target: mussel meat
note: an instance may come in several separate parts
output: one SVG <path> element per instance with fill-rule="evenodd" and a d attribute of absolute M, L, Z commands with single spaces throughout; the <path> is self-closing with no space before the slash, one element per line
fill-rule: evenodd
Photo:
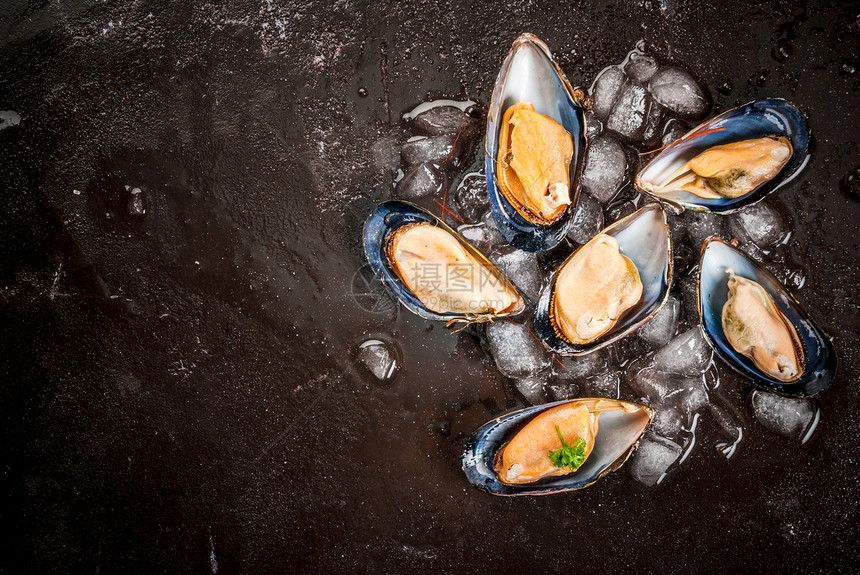
<path fill-rule="evenodd" d="M 712 236 L 704 242 L 698 267 L 697 288 L 697 304 L 702 332 L 716 354 L 732 368 L 759 387 L 785 396 L 798 397 L 813 396 L 827 388 L 835 377 L 838 362 L 834 347 L 829 338 L 805 311 L 787 289 L 761 264 L 720 237 Z"/>
<path fill-rule="evenodd" d="M 634 449 L 654 415 L 653 410 L 647 406 L 620 400 L 601 398 L 583 398 L 528 407 L 501 415 L 483 425 L 465 443 L 462 458 L 462 467 L 469 481 L 476 487 L 496 495 L 542 495 L 584 488 L 622 465 Z"/>
<path fill-rule="evenodd" d="M 549 250 L 563 241 L 571 224 L 573 209 L 577 200 L 585 157 L 586 143 L 585 113 L 573 89 L 553 58 L 546 44 L 532 34 L 523 34 L 514 41 L 503 63 L 494 87 L 487 115 L 485 138 L 485 162 L 488 198 L 496 226 L 509 243 L 519 249 L 532 252 Z"/>
<path fill-rule="evenodd" d="M 660 151 L 635 177 L 634 186 L 639 190 L 673 206 L 677 212 L 682 209 L 720 213 L 730 213 L 757 202 L 796 177 L 808 161 L 810 135 L 804 112 L 783 99 L 771 98 L 751 102 L 725 112 L 701 124 Z"/>
<path fill-rule="evenodd" d="M 656 193 L 674 190 L 684 190 L 702 198 L 735 198 L 745 195 L 760 185 L 774 178 L 788 162 L 792 154 L 791 140 L 783 136 L 775 135 L 714 146 L 700 153 L 674 171 L 660 185 L 645 181 L 642 185 L 646 191 Z"/>
<path fill-rule="evenodd" d="M 516 102 L 505 111 L 499 135 L 498 176 L 501 191 L 522 216 L 535 223 L 548 224 L 560 218 L 571 201 L 569 168 L 573 152 L 572 138 L 562 125 L 552 118 L 537 112 L 531 102 Z"/>
<path fill-rule="evenodd" d="M 408 309 L 423 318 L 451 322 L 476 322 L 489 321 L 495 318 L 519 313 L 525 308 L 525 301 L 497 267 L 492 264 L 483 254 L 433 214 L 410 203 L 399 201 L 390 201 L 380 204 L 365 221 L 363 233 L 363 247 L 370 266 L 386 288 Z"/>
<path fill-rule="evenodd" d="M 499 277 L 467 251 L 463 243 L 446 230 L 428 223 L 414 223 L 403 226 L 392 232 L 387 242 L 386 253 L 390 266 L 406 286 L 428 309 L 441 314 L 453 313 L 480 316 L 493 315 L 509 311 L 518 305 L 519 296 L 510 284 Z"/>
<path fill-rule="evenodd" d="M 501 450 L 497 462 L 497 469 L 500 481 L 507 484 L 530 483 L 549 476 L 565 475 L 577 470 L 587 458 L 593 449 L 595 436 L 598 430 L 598 413 L 591 412 L 585 402 L 570 402 L 546 410 L 531 421 Z M 560 460 L 565 452 L 574 453 L 566 461 Z"/>
<path fill-rule="evenodd" d="M 723 330 L 729 342 L 735 350 L 750 358 L 760 370 L 777 380 L 787 382 L 795 380 L 803 371 L 803 358 L 802 345 L 795 328 L 775 305 L 772 299 L 759 283 L 735 274 L 734 270 L 728 269 L 728 297 L 722 311 L 722 322 Z"/>
<path fill-rule="evenodd" d="M 559 271 L 552 300 L 551 320 L 559 336 L 575 344 L 581 345 L 588 344 L 606 333 L 613 327 L 623 312 L 635 305 L 642 298 L 643 287 L 637 267 L 630 258 L 619 252 L 618 241 L 610 235 L 598 234 L 571 257 Z"/>
<path fill-rule="evenodd" d="M 672 274 L 672 248 L 666 212 L 660 204 L 651 203 L 612 224 L 575 251 L 558 269 L 542 292 L 536 309 L 534 326 L 535 332 L 547 348 L 557 354 L 577 356 L 587 354 L 606 346 L 631 333 L 657 314 L 668 298 Z"/>

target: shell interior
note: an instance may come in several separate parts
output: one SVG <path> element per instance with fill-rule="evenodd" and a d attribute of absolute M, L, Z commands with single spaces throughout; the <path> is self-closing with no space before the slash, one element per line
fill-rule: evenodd
<path fill-rule="evenodd" d="M 734 369 L 757 385 L 767 390 L 789 396 L 812 396 L 827 388 L 835 375 L 837 362 L 836 353 L 830 341 L 783 285 L 756 261 L 718 237 L 710 237 L 704 244 L 701 255 L 697 285 L 700 323 L 705 338 L 720 357 Z M 727 340 L 722 327 L 722 310 L 728 296 L 728 269 L 732 269 L 737 275 L 751 279 L 763 287 L 786 320 L 792 324 L 800 341 L 805 358 L 802 374 L 792 382 L 782 382 L 767 375 L 757 368 L 751 359 L 736 351 Z"/>
<path fill-rule="evenodd" d="M 775 98 L 755 101 L 723 113 L 693 129 L 681 139 L 670 145 L 651 160 L 647 166 L 639 172 L 635 180 L 635 187 L 641 192 L 687 209 L 728 213 L 760 200 L 765 196 L 793 179 L 805 165 L 808 160 L 809 132 L 804 114 L 793 105 L 785 100 Z M 683 167 L 688 161 L 714 146 L 729 144 L 769 136 L 783 136 L 790 141 L 792 152 L 791 157 L 775 177 L 760 184 L 747 193 L 733 198 L 725 197 L 705 198 L 680 189 L 653 191 L 654 186 L 666 180 L 669 175 Z"/>
<path fill-rule="evenodd" d="M 532 34 L 523 34 L 513 44 L 504 62 L 496 82 L 488 114 L 485 145 L 486 156 L 485 163 L 488 191 L 491 207 L 497 226 L 508 242 L 524 251 L 541 251 L 549 249 L 560 243 L 566 234 L 579 191 L 579 179 L 583 168 L 586 144 L 584 112 L 574 97 L 572 88 L 552 58 L 547 46 Z M 499 149 L 499 134 L 505 111 L 518 102 L 527 102 L 534 106 L 536 112 L 554 119 L 571 135 L 573 146 L 573 153 L 569 168 L 570 194 L 571 203 L 560 218 L 548 224 L 534 223 L 523 217 L 501 192 L 496 171 L 496 160 Z"/>
<path fill-rule="evenodd" d="M 514 287 L 488 259 L 447 225 L 433 215 L 419 207 L 409 203 L 400 201 L 389 201 L 381 204 L 370 214 L 365 222 L 363 233 L 363 245 L 366 257 L 374 272 L 390 292 L 406 307 L 414 313 L 426 319 L 448 321 L 473 321 L 490 319 L 455 313 L 438 313 L 426 307 L 406 286 L 391 266 L 386 251 L 388 240 L 395 231 L 403 226 L 419 223 L 428 223 L 444 229 L 458 239 L 472 258 L 486 266 L 489 271 L 500 278 L 509 289 L 518 296 L 518 303 L 506 312 L 497 314 L 493 317 L 501 317 L 519 314 L 526 304 Z"/>
<path fill-rule="evenodd" d="M 499 416 L 478 429 L 466 442 L 462 457 L 462 467 L 470 483 L 479 489 L 498 495 L 508 496 L 549 494 L 584 488 L 621 466 L 630 454 L 653 416 L 653 412 L 649 407 L 629 402 L 596 398 L 584 398 L 570 401 L 609 401 L 618 403 L 620 409 L 603 412 L 600 416 L 600 425 L 591 454 L 578 470 L 567 475 L 547 477 L 533 483 L 514 485 L 505 484 L 499 481 L 494 465 L 498 453 L 528 421 L 546 409 L 568 402 L 562 401 L 524 408 Z M 626 405 L 629 411 L 620 407 Z"/>
<path fill-rule="evenodd" d="M 672 273 L 672 249 L 666 213 L 659 204 L 651 203 L 600 232 L 614 237 L 618 242 L 620 252 L 632 260 L 637 267 L 642 285 L 642 295 L 638 302 L 623 313 L 608 332 L 588 344 L 576 345 L 563 338 L 554 326 L 552 317 L 553 299 L 557 276 L 570 257 L 560 266 L 542 293 L 537 307 L 535 319 L 535 331 L 549 350 L 564 355 L 583 355 L 604 347 L 632 332 L 649 320 L 662 308 L 668 296 Z"/>

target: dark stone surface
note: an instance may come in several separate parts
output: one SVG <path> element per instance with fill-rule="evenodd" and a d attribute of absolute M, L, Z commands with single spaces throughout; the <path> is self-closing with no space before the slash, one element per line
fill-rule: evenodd
<path fill-rule="evenodd" d="M 223 1 L 11 0 L 0 13 L 0 109 L 21 115 L 0 131 L 3 209 L 0 213 L 0 456 L 4 536 L 0 573 L 550 572 L 851 571 L 857 565 L 860 506 L 857 496 L 860 263 L 858 245 L 860 211 L 853 185 L 838 185 L 860 165 L 860 79 L 845 67 L 860 59 L 858 5 L 781 2 L 753 9 L 745 2 L 465 3 Z M 659 59 L 687 66 L 716 97 L 715 112 L 759 97 L 784 96 L 807 110 L 817 143 L 806 171 L 778 193 L 793 223 L 792 256 L 812 272 L 797 298 L 833 337 L 841 361 L 837 380 L 820 398 L 822 418 L 816 435 L 805 447 L 764 431 L 752 435 L 729 461 L 716 453 L 706 432 L 697 438 L 704 446 L 655 489 L 639 485 L 625 468 L 583 492 L 537 498 L 498 499 L 470 488 L 457 460 L 467 434 L 520 399 L 489 361 L 474 328 L 455 334 L 401 310 L 362 304 L 374 286 L 353 276 L 364 264 L 359 238 L 363 220 L 378 202 L 388 197 L 406 133 L 399 116 L 428 98 L 472 99 L 485 108 L 508 44 L 523 30 L 545 39 L 573 84 L 590 85 L 600 68 L 620 61 L 640 37 L 653 46 Z M 353 362 L 353 349 L 374 336 L 394 339 L 404 352 L 401 373 L 390 387 L 375 386 Z M 146 214 L 130 213 L 127 186 L 141 188 Z"/>

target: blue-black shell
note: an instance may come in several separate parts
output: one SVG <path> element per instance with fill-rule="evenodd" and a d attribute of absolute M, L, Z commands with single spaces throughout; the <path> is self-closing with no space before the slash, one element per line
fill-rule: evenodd
<path fill-rule="evenodd" d="M 829 386 L 835 376 L 837 365 L 836 353 L 830 340 L 809 316 L 786 288 L 760 264 L 719 237 L 712 236 L 706 240 L 702 248 L 697 285 L 697 295 L 700 324 L 705 338 L 717 353 L 729 366 L 761 388 L 787 396 L 798 397 L 811 396 L 821 392 Z M 768 293 L 777 307 L 794 326 L 804 348 L 805 361 L 803 371 L 799 378 L 791 382 L 781 382 L 762 373 L 750 359 L 735 350 L 727 340 L 722 327 L 722 311 L 728 296 L 728 269 L 732 269 L 738 275 L 759 283 Z"/>
<path fill-rule="evenodd" d="M 471 321 L 475 318 L 461 314 L 449 313 L 440 314 L 427 308 L 406 286 L 391 267 L 386 256 L 386 245 L 390 234 L 402 226 L 417 223 L 429 223 L 443 228 L 461 241 L 464 247 L 486 265 L 497 272 L 500 278 L 504 278 L 503 274 L 482 254 L 434 215 L 413 204 L 401 201 L 388 201 L 381 204 L 368 216 L 363 229 L 363 246 L 367 260 L 376 275 L 390 292 L 409 310 L 425 319 L 447 321 Z M 520 305 L 515 309 L 505 313 L 496 314 L 496 318 L 519 313 L 524 307 L 524 301 L 520 295 Z M 516 290 L 511 284 L 511 289 Z"/>
<path fill-rule="evenodd" d="M 668 146 L 650 161 L 637 175 L 634 185 L 641 192 L 673 205 L 696 211 L 708 211 L 718 213 L 730 213 L 757 202 L 795 178 L 808 161 L 809 155 L 810 134 L 806 119 L 802 111 L 788 101 L 778 98 L 771 98 L 754 101 L 727 111 L 705 122 L 692 130 L 682 138 Z M 776 176 L 742 196 L 735 198 L 702 198 L 685 191 L 676 191 L 658 194 L 650 192 L 642 186 L 642 181 L 651 179 L 659 172 L 666 173 L 708 149 L 718 145 L 763 137 L 771 135 L 784 136 L 790 140 L 793 149 L 791 158 Z"/>
<path fill-rule="evenodd" d="M 554 327 L 551 315 L 553 295 L 558 274 L 575 252 L 556 270 L 547 286 L 543 290 L 536 309 L 534 325 L 535 332 L 549 350 L 562 355 L 584 355 L 606 346 L 631 333 L 655 316 L 664 305 L 668 297 L 672 278 L 673 264 L 671 237 L 665 210 L 657 203 L 650 203 L 600 232 L 612 236 L 618 241 L 620 252 L 630 258 L 637 267 L 643 286 L 642 297 L 638 303 L 624 312 L 609 332 L 585 345 L 577 345 L 561 337 Z"/>
<path fill-rule="evenodd" d="M 547 409 L 572 401 L 588 401 L 596 398 L 584 398 L 557 402 L 522 408 L 499 416 L 480 427 L 467 441 L 464 447 L 461 460 L 463 470 L 471 484 L 481 490 L 499 496 L 544 495 L 585 488 L 621 466 L 631 454 L 654 414 L 653 410 L 646 406 L 618 400 L 605 400 L 636 407 L 640 413 L 621 410 L 605 412 L 600 415 L 599 426 L 593 450 L 583 465 L 575 472 L 562 476 L 548 477 L 529 484 L 511 485 L 500 482 L 493 466 L 500 451 L 526 423 Z"/>
<path fill-rule="evenodd" d="M 496 225 L 507 241 L 517 248 L 532 252 L 548 250 L 559 244 L 566 236 L 578 195 L 587 144 L 584 111 L 575 97 L 569 83 L 553 59 L 546 45 L 532 34 L 523 34 L 513 44 L 504 62 L 496 82 L 488 112 L 485 145 L 485 168 L 490 205 Z M 569 169 L 571 203 L 559 219 L 547 225 L 532 222 L 523 217 L 501 192 L 496 174 L 496 160 L 498 153 L 498 139 L 504 111 L 519 101 L 529 101 L 538 113 L 551 117 L 562 125 L 573 138 L 573 154 Z"/>

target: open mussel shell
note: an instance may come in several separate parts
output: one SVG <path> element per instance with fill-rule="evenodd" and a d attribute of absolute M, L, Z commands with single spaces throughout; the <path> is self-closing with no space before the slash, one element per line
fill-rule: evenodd
<path fill-rule="evenodd" d="M 548 285 L 544 288 L 537 306 L 534 324 L 535 332 L 549 350 L 558 354 L 573 356 L 588 354 L 608 345 L 633 332 L 656 315 L 665 303 L 668 297 L 672 276 L 672 248 L 666 212 L 659 203 L 650 203 L 605 229 L 601 233 L 614 237 L 618 243 L 619 251 L 634 263 L 639 273 L 643 288 L 640 300 L 621 315 L 609 331 L 588 344 L 578 345 L 566 340 L 557 332 L 552 319 L 552 298 L 558 276 L 564 266 L 573 256 L 575 252 L 556 270 Z"/>
<path fill-rule="evenodd" d="M 437 217 L 412 203 L 399 201 L 388 201 L 381 204 L 368 216 L 363 229 L 363 245 L 366 257 L 373 271 L 389 291 L 409 310 L 425 319 L 447 321 L 475 321 L 476 317 L 455 313 L 439 313 L 426 307 L 403 282 L 392 267 L 386 254 L 386 246 L 389 238 L 399 227 L 419 223 L 428 223 L 443 229 L 457 239 L 466 250 L 475 260 L 483 265 L 517 296 L 517 300 L 513 308 L 493 316 L 500 317 L 519 314 L 524 308 L 526 303 L 513 286 L 496 267 L 481 253 Z M 480 318 L 481 322 L 489 318 Z"/>
<path fill-rule="evenodd" d="M 705 338 L 717 353 L 729 366 L 761 388 L 788 396 L 799 397 L 815 395 L 828 387 L 836 374 L 837 358 L 831 342 L 784 286 L 760 264 L 721 238 L 713 236 L 706 240 L 702 248 L 697 285 L 697 294 L 700 323 Z M 770 296 L 773 302 L 795 329 L 805 355 L 802 372 L 797 379 L 790 382 L 782 382 L 765 374 L 747 357 L 735 350 L 725 336 L 722 325 L 722 311 L 728 296 L 728 268 L 738 275 L 757 282 Z"/>
<path fill-rule="evenodd" d="M 796 107 L 785 99 L 772 98 L 754 101 L 727 111 L 696 127 L 682 138 L 671 144 L 654 157 L 639 173 L 633 183 L 639 191 L 671 204 L 677 209 L 730 213 L 758 201 L 793 179 L 808 161 L 810 135 L 804 114 Z M 666 177 L 694 157 L 715 146 L 762 138 L 768 136 L 783 136 L 789 140 L 792 148 L 792 155 L 775 177 L 760 184 L 745 194 L 734 198 L 704 198 L 683 190 L 651 192 L 649 185 L 663 181 Z"/>
<path fill-rule="evenodd" d="M 462 456 L 462 467 L 470 483 L 479 489 L 495 495 L 507 496 L 530 495 L 543 495 L 585 488 L 621 466 L 631 454 L 655 413 L 652 409 L 644 405 L 612 399 L 586 398 L 551 403 L 519 409 L 497 417 L 480 427 L 466 442 Z M 501 483 L 494 466 L 501 449 L 531 420 L 543 411 L 570 401 L 583 402 L 609 402 L 617 404 L 619 408 L 601 413 L 593 450 L 580 468 L 568 475 L 547 477 L 533 483 L 513 485 Z"/>
<path fill-rule="evenodd" d="M 533 34 L 522 34 L 512 45 L 496 81 L 487 117 L 485 159 L 487 185 L 491 208 L 497 227 L 509 243 L 522 250 L 534 252 L 548 250 L 560 243 L 567 233 L 578 194 L 580 178 L 584 163 L 586 144 L 584 112 L 573 94 L 573 89 L 553 59 L 547 46 Z M 520 101 L 530 102 L 538 113 L 554 118 L 570 134 L 573 144 L 573 155 L 569 167 L 570 195 L 571 203 L 560 218 L 548 225 L 534 223 L 524 218 L 502 193 L 495 164 L 499 148 L 499 135 L 504 113 L 510 107 Z"/>

